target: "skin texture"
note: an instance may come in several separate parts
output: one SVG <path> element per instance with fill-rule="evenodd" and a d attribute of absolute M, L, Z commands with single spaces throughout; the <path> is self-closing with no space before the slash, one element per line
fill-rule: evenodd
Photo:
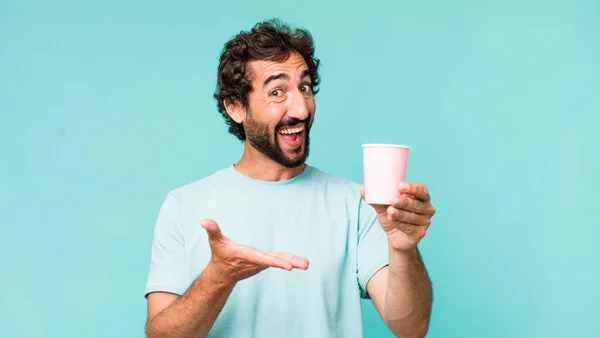
<path fill-rule="evenodd" d="M 305 161 L 309 151 L 309 132 L 313 122 L 316 108 L 306 64 L 299 54 L 293 52 L 284 62 L 252 61 L 249 65 L 254 87 L 249 96 L 249 106 L 245 107 L 238 102 L 230 103 L 224 102 L 229 116 L 235 121 L 244 125 L 247 138 L 242 156 L 234 168 L 242 174 L 258 180 L 271 181 L 287 180 L 301 173 L 305 168 Z M 431 223 L 431 218 L 435 213 L 427 187 L 414 181 L 398 187 L 398 197 L 387 205 L 373 205 L 383 229 L 388 235 L 390 263 L 375 274 L 366 287 L 377 310 L 392 332 L 399 337 L 424 337 L 428 329 L 432 298 L 431 284 L 417 247 Z M 212 258 L 204 271 L 183 296 L 162 292 L 151 293 L 148 297 L 147 337 L 205 337 L 222 309 L 237 282 L 255 275 L 268 268 L 293 269 L 308 269 L 309 261 L 289 253 L 267 253 L 232 241 L 222 234 L 215 220 L 207 219 L 199 224 L 208 232 Z M 299 144 L 293 146 L 286 142 L 280 133 L 285 127 L 304 127 Z M 364 197 L 363 188 L 360 195 Z"/>

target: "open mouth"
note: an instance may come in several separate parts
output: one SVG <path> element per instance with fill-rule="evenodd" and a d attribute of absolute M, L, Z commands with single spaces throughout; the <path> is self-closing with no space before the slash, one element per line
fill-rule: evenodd
<path fill-rule="evenodd" d="M 278 133 L 280 134 L 282 138 L 288 145 L 293 146 L 298 146 L 302 140 L 302 134 L 305 128 L 305 125 L 300 125 L 302 126 L 284 128 L 280 129 Z"/>

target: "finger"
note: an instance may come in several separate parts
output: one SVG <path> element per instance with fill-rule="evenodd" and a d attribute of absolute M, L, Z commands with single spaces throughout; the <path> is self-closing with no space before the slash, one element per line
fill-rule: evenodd
<path fill-rule="evenodd" d="M 270 254 L 290 262 L 296 268 L 307 270 L 309 265 L 309 261 L 306 258 L 297 256 L 296 255 L 279 252 L 275 252 Z"/>
<path fill-rule="evenodd" d="M 218 225 L 214 220 L 210 219 L 205 219 L 201 221 L 201 225 L 207 232 L 210 240 L 222 240 L 224 237 Z"/>
<path fill-rule="evenodd" d="M 410 196 L 398 196 L 392 200 L 391 206 L 398 209 L 414 212 L 418 214 L 425 215 L 433 215 L 433 207 L 432 207 L 429 202 L 423 202 L 415 198 L 411 198 Z"/>
<path fill-rule="evenodd" d="M 293 264 L 287 260 L 277 257 L 273 255 L 270 255 L 255 248 L 246 246 L 242 246 L 242 258 L 243 258 L 255 264 L 267 267 L 274 267 L 284 269 L 289 271 L 293 269 Z"/>
<path fill-rule="evenodd" d="M 424 237 L 425 234 L 428 228 L 424 227 L 417 226 L 407 223 L 401 222 L 397 222 L 395 225 L 395 229 L 404 233 L 410 236 Z"/>
<path fill-rule="evenodd" d="M 291 262 L 283 258 L 270 254 L 264 252 L 260 252 L 259 255 L 261 264 L 267 266 L 273 267 L 280 268 L 290 271 L 294 268 L 294 264 Z"/>
<path fill-rule="evenodd" d="M 427 202 L 425 212 L 423 212 L 421 213 L 431 217 L 435 215 L 437 211 L 430 202 Z M 416 200 L 417 198 L 411 195 L 404 195 L 406 196 L 402 196 L 402 198 L 407 198 L 411 200 Z"/>
<path fill-rule="evenodd" d="M 412 195 L 418 199 L 425 202 L 429 201 L 430 197 L 428 189 L 425 185 L 419 183 L 411 182 L 401 182 L 399 186 L 399 192 L 402 194 Z"/>
<path fill-rule="evenodd" d="M 393 221 L 414 225 L 421 226 L 429 226 L 431 221 L 429 217 L 425 215 L 418 214 L 414 212 L 403 210 L 398 209 L 392 206 L 390 206 L 387 211 L 389 219 Z"/>

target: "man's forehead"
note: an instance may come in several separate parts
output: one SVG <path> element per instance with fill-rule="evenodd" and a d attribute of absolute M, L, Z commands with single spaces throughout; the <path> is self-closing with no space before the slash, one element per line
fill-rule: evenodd
<path fill-rule="evenodd" d="M 284 73 L 291 77 L 302 76 L 303 74 L 308 68 L 306 63 L 302 57 L 296 54 L 291 54 L 287 59 L 282 61 L 262 60 L 254 60 L 249 62 L 249 65 L 256 80 L 263 81 L 268 78 L 268 77 L 278 73 Z"/>

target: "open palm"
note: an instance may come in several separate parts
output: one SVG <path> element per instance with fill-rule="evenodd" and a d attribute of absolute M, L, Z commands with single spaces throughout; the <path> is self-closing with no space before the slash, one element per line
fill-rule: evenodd
<path fill-rule="evenodd" d="M 230 239 L 223 235 L 217 223 L 213 220 L 209 219 L 204 219 L 201 224 L 208 234 L 210 248 L 212 253 L 211 262 L 219 273 L 219 275 L 227 281 L 234 283 L 252 276 L 270 267 L 284 269 L 289 271 L 295 268 L 305 270 L 308 268 L 309 263 L 306 258 L 296 256 L 291 254 L 278 252 L 264 252 L 253 247 L 236 243 Z"/>

